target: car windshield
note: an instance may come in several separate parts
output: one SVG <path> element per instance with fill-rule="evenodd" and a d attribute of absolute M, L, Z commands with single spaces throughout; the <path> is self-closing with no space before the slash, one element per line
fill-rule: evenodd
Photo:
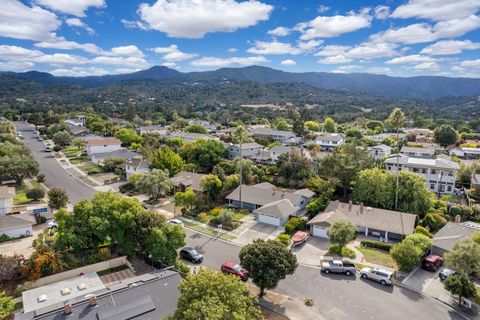
<path fill-rule="evenodd" d="M 241 272 L 243 269 L 240 265 L 236 264 L 233 266 L 233 270 L 236 272 Z"/>
<path fill-rule="evenodd" d="M 191 255 L 194 256 L 199 255 L 199 253 L 194 249 L 193 248 L 190 252 Z"/>

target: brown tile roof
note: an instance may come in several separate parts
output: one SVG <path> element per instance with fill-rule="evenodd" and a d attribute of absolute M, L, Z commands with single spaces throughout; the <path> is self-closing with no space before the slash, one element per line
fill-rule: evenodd
<path fill-rule="evenodd" d="M 390 232 L 403 235 L 408 235 L 413 233 L 416 220 L 416 215 L 412 214 L 376 208 L 367 207 L 365 206 L 362 211 L 360 205 L 352 205 L 351 210 L 348 203 L 342 203 L 338 201 L 332 201 L 326 209 L 324 213 L 320 213 L 308 222 L 309 225 L 324 224 L 331 224 L 338 220 L 347 220 L 358 226 Z"/>
<path fill-rule="evenodd" d="M 117 144 L 121 144 L 121 141 L 115 138 L 106 138 L 104 139 L 95 139 L 87 140 L 86 139 L 85 144 L 90 145 L 108 145 Z"/>

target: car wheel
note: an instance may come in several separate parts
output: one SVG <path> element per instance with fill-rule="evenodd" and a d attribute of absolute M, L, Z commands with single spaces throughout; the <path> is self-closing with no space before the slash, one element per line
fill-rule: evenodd
<path fill-rule="evenodd" d="M 324 272 L 325 274 L 329 274 L 330 272 L 330 270 L 329 269 L 325 269 Z"/>
<path fill-rule="evenodd" d="M 350 276 L 352 274 L 351 271 L 347 271 L 346 270 L 345 275 Z"/>
<path fill-rule="evenodd" d="M 363 274 L 360 276 L 364 279 L 367 279 L 368 277 L 368 275 L 367 274 Z"/>
<path fill-rule="evenodd" d="M 381 280 L 380 283 L 384 286 L 387 284 L 385 280 Z"/>

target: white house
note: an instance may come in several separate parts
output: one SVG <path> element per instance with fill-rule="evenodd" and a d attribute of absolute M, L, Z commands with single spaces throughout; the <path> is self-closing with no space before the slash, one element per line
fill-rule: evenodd
<path fill-rule="evenodd" d="M 168 135 L 168 138 L 181 138 L 183 141 L 188 142 L 192 142 L 196 140 L 201 138 L 207 140 L 219 140 L 207 134 L 194 133 L 186 132 L 173 132 Z"/>
<path fill-rule="evenodd" d="M 368 148 L 368 152 L 369 156 L 375 159 L 375 160 L 379 160 L 385 157 L 386 157 L 390 156 L 391 152 L 391 147 L 383 144 L 378 145 L 374 146 Z"/>
<path fill-rule="evenodd" d="M 314 141 L 316 145 L 321 146 L 319 147 L 323 150 L 332 150 L 345 143 L 345 140 L 342 134 L 336 133 L 323 133 L 316 137 Z"/>
<path fill-rule="evenodd" d="M 296 134 L 290 131 L 274 130 L 276 129 L 266 128 L 253 128 L 252 135 L 256 137 L 268 137 L 275 141 L 284 141 L 288 139 L 296 137 Z"/>
<path fill-rule="evenodd" d="M 99 137 L 101 138 L 95 138 L 89 139 L 84 141 L 85 148 L 87 155 L 91 155 L 97 153 L 102 153 L 113 152 L 121 149 L 121 141 L 115 138 L 103 138 Z"/>
<path fill-rule="evenodd" d="M 5 235 L 11 238 L 16 238 L 33 235 L 32 227 L 34 223 L 33 221 L 33 217 L 27 214 L 17 214 L 11 215 L 12 210 L 13 206 L 13 197 L 15 194 L 15 188 L 11 187 L 4 186 L 0 186 L 0 235 Z"/>
<path fill-rule="evenodd" d="M 410 157 L 403 155 L 398 156 L 399 169 L 414 172 L 424 179 L 427 189 L 438 194 L 452 194 L 454 193 L 456 177 L 459 167 L 457 163 L 441 158 L 434 159 Z M 387 169 L 394 172 L 397 170 L 397 155 L 392 155 L 386 159 L 385 164 Z"/>
<path fill-rule="evenodd" d="M 211 123 L 208 121 L 197 119 L 192 119 L 188 120 L 188 122 L 189 125 L 199 125 L 209 132 L 215 132 L 221 125 L 218 123 Z"/>
<path fill-rule="evenodd" d="M 260 153 L 258 152 L 265 149 L 265 147 L 257 143 L 252 142 L 254 143 L 245 143 L 241 144 L 241 151 L 243 157 L 250 157 Z M 228 157 L 229 159 L 233 159 L 240 156 L 240 144 L 231 144 L 228 148 Z"/>
<path fill-rule="evenodd" d="M 138 129 L 139 134 L 141 135 L 149 133 L 159 134 L 161 136 L 165 136 L 168 134 L 168 130 L 166 127 L 158 125 L 148 125 L 146 126 L 140 126 Z"/>
<path fill-rule="evenodd" d="M 400 154 L 411 157 L 428 158 L 434 158 L 435 154 L 435 149 L 430 147 L 429 148 L 415 147 L 403 146 L 401 149 Z"/>
<path fill-rule="evenodd" d="M 139 153 L 122 148 L 122 149 L 117 150 L 112 152 L 100 153 L 93 153 L 91 156 L 91 161 L 95 164 L 102 166 L 107 159 L 121 159 L 124 161 L 137 157 L 141 156 L 140 155 Z"/>
<path fill-rule="evenodd" d="M 140 156 L 136 157 L 134 157 L 126 160 L 125 163 L 125 168 L 126 176 L 127 180 L 132 174 L 146 174 L 150 172 L 151 171 L 150 167 L 151 163 L 146 159 Z"/>

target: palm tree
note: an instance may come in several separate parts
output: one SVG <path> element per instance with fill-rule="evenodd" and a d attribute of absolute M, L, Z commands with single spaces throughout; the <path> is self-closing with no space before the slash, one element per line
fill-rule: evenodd
<path fill-rule="evenodd" d="M 396 131 L 397 147 L 397 159 L 396 164 L 397 168 L 396 173 L 396 179 L 395 202 L 395 210 L 397 209 L 398 203 L 399 175 L 400 171 L 399 164 L 399 157 L 400 147 L 399 130 L 402 125 L 403 125 L 404 121 L 404 115 L 400 108 L 395 108 L 392 112 L 387 120 L 387 122 L 393 129 L 394 127 Z"/>

